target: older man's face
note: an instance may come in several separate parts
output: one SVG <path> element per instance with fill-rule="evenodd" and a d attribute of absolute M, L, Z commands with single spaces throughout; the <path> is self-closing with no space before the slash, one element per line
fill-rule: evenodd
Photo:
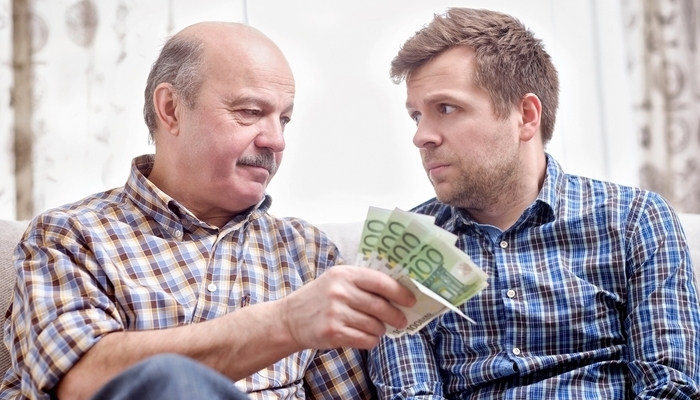
<path fill-rule="evenodd" d="M 285 143 L 283 135 L 284 129 L 291 117 L 295 91 L 294 79 L 291 71 L 281 52 L 270 43 L 263 41 L 257 44 L 251 43 L 236 51 L 227 52 L 226 45 L 206 50 L 205 82 L 198 95 L 193 110 L 183 106 L 180 131 L 183 136 L 179 146 L 180 158 L 186 164 L 179 167 L 186 169 L 192 181 L 181 183 L 189 186 L 188 193 L 191 199 L 188 203 L 197 212 L 208 215 L 212 213 L 235 214 L 256 204 L 263 198 L 265 190 L 281 161 Z"/>

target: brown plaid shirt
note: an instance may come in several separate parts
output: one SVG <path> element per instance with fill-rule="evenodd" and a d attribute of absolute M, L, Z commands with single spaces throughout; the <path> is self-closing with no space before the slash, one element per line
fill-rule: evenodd
<path fill-rule="evenodd" d="M 338 250 L 323 233 L 302 220 L 276 218 L 267 213 L 271 200 L 268 196 L 249 213 L 236 217 L 221 229 L 206 224 L 157 188 L 146 177 L 152 167 L 152 156 L 142 156 L 135 159 L 126 185 L 44 213 L 33 221 L 15 253 L 19 279 L 5 327 L 5 344 L 9 347 L 13 363 L 0 388 L 0 399 L 30 398 L 48 399 L 47 391 L 104 335 L 113 331 L 162 329 L 216 318 L 250 304 L 280 299 L 314 279 L 328 268 L 341 261 Z M 298 399 L 306 397 L 336 399 L 358 399 L 371 397 L 360 351 L 348 349 L 321 351 L 309 349 L 293 354 L 235 384 L 254 398 Z"/>

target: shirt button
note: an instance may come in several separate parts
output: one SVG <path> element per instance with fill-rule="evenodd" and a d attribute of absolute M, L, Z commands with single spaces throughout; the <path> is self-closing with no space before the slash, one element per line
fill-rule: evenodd
<path fill-rule="evenodd" d="M 175 230 L 174 232 L 174 236 L 177 238 L 181 238 L 182 236 L 182 231 L 178 230 Z"/>
<path fill-rule="evenodd" d="M 512 351 L 515 356 L 516 354 L 516 356 L 521 354 L 521 350 L 519 348 L 515 347 Z"/>
<path fill-rule="evenodd" d="M 506 248 L 508 247 L 508 242 L 506 241 L 501 241 L 500 243 L 500 247 L 505 249 Z"/>
<path fill-rule="evenodd" d="M 509 290 L 507 291 L 507 295 L 510 299 L 511 298 L 515 297 L 515 293 L 516 294 L 514 290 Z"/>
<path fill-rule="evenodd" d="M 213 292 L 217 290 L 217 286 L 214 284 L 212 283 L 208 285 L 207 288 L 209 292 Z"/>

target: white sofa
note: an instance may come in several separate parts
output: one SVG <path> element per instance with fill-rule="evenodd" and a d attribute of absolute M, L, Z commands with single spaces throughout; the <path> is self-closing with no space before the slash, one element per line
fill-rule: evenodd
<path fill-rule="evenodd" d="M 16 275 L 12 261 L 13 250 L 27 226 L 27 222 L 0 220 L 0 328 L 4 325 L 5 312 L 10 302 Z M 355 259 L 362 228 L 362 221 L 348 223 L 330 223 L 317 225 L 334 241 L 346 259 L 350 262 Z M 687 237 L 695 270 L 696 281 L 700 281 L 700 214 L 681 214 L 680 218 Z M 0 374 L 9 368 L 9 355 L 4 345 L 0 343 Z M 0 330 L 0 339 L 2 334 Z"/>

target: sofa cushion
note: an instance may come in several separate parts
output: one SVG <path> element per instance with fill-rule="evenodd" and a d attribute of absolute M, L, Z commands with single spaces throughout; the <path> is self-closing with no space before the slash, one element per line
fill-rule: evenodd
<path fill-rule="evenodd" d="M 325 233 L 329 238 L 339 249 L 346 263 L 352 264 L 354 263 L 359 246 L 359 240 L 361 236 L 363 227 L 363 221 L 356 221 L 358 222 L 340 223 L 334 223 L 316 224 L 317 227 Z"/>

